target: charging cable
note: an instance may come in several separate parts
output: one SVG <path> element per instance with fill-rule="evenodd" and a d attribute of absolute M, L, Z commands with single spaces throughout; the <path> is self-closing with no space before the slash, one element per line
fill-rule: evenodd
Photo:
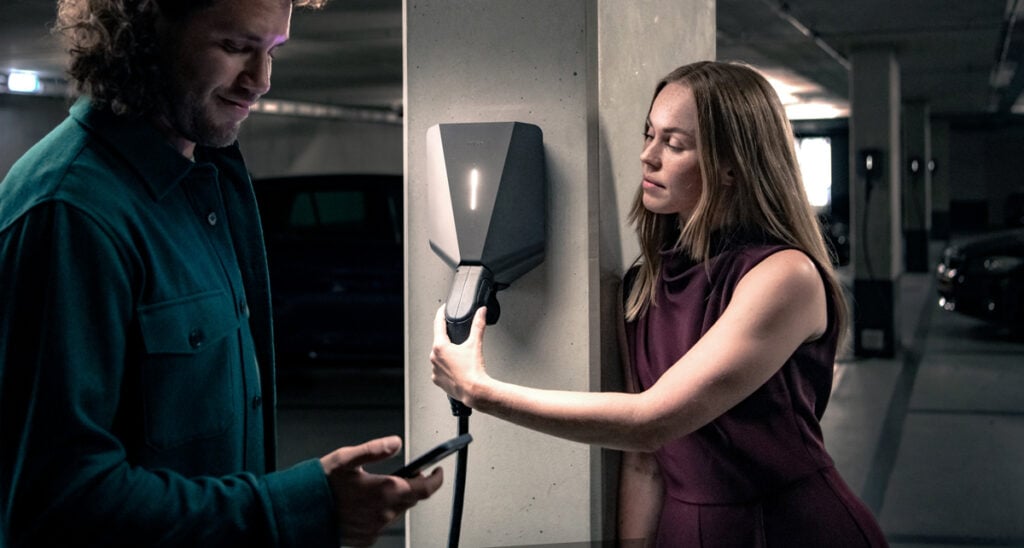
<path fill-rule="evenodd" d="M 461 530 L 461 524 L 464 502 L 468 453 L 468 446 L 460 449 L 457 453 L 451 518 L 449 532 L 449 548 L 458 548 Z M 453 413 L 458 419 L 458 435 L 468 434 L 469 430 L 469 415 L 473 412 L 470 408 L 456 400 L 449 398 Z"/>
<path fill-rule="evenodd" d="M 480 307 L 487 306 L 487 323 L 492 324 L 497 321 L 500 311 L 496 298 L 496 292 L 505 285 L 495 283 L 491 272 L 483 265 L 463 265 L 458 267 L 445 310 L 446 328 L 450 340 L 456 344 L 462 344 L 468 339 L 475 314 Z M 459 543 L 464 502 L 468 451 L 468 446 L 459 450 L 457 455 L 452 512 L 449 533 L 449 548 L 457 548 Z M 458 435 L 469 434 L 469 417 L 473 410 L 461 402 L 449 397 L 452 413 L 458 420 Z"/>

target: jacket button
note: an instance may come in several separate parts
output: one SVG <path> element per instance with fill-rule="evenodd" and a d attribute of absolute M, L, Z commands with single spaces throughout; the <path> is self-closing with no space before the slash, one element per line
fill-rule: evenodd
<path fill-rule="evenodd" d="M 188 338 L 188 342 L 193 349 L 197 349 L 202 346 L 205 338 L 202 330 L 197 328 L 190 331 Z"/>
<path fill-rule="evenodd" d="M 207 217 L 207 221 L 211 226 L 215 226 L 217 223 L 217 216 L 215 212 L 210 212 Z"/>
<path fill-rule="evenodd" d="M 252 398 L 252 407 L 254 410 L 259 408 L 260 407 L 262 403 L 262 399 L 260 395 L 257 395 Z"/>

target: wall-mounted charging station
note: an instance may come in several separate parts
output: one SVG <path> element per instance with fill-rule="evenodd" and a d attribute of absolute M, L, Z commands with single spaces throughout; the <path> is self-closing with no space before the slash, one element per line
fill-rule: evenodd
<path fill-rule="evenodd" d="M 492 300 L 494 293 L 543 261 L 545 246 L 546 192 L 542 132 L 538 126 L 516 122 L 438 124 L 427 130 L 427 147 L 429 233 L 431 249 L 450 267 L 456 270 L 456 278 L 446 306 L 446 318 L 457 326 L 452 340 L 460 344 L 468 334 L 468 326 L 476 309 Z M 497 310 L 489 306 L 490 320 L 497 320 Z"/>
<path fill-rule="evenodd" d="M 858 160 L 856 167 L 857 174 L 864 179 L 864 194 L 862 220 L 860 227 L 861 234 L 859 239 L 863 255 L 861 259 L 864 263 L 869 279 L 874 279 L 875 275 L 867 245 L 867 233 L 868 215 L 872 192 L 877 182 L 881 180 L 884 156 L 882 150 L 874 148 L 859 149 Z"/>
<path fill-rule="evenodd" d="M 497 323 L 500 311 L 496 297 L 497 292 L 543 261 L 546 241 L 546 178 L 542 131 L 538 126 L 519 122 L 441 123 L 427 130 L 428 229 L 431 249 L 456 273 L 444 308 L 449 339 L 458 344 L 467 340 L 474 315 L 480 307 L 487 306 L 487 324 Z M 449 546 L 458 546 L 466 475 L 467 448 L 462 448 L 457 455 Z M 452 411 L 458 419 L 458 435 L 468 434 L 468 420 L 471 410 L 460 402 L 450 399 Z"/>
<path fill-rule="evenodd" d="M 859 156 L 858 172 L 865 180 L 866 188 L 869 193 L 872 188 L 874 183 L 878 181 L 882 174 L 883 164 L 883 152 L 879 149 L 861 149 Z"/>

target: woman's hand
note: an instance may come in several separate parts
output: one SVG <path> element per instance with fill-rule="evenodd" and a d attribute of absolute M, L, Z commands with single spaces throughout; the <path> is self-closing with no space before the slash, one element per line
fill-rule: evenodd
<path fill-rule="evenodd" d="M 518 425 L 555 436 L 583 443 L 599 444 L 618 449 L 650 450 L 644 428 L 639 428 L 636 419 L 640 414 L 637 407 L 639 400 L 637 395 L 607 392 L 596 393 L 541 389 L 503 382 L 490 377 L 486 372 L 483 358 L 482 341 L 486 324 L 486 308 L 480 308 L 474 315 L 468 337 L 462 344 L 453 344 L 448 335 L 443 305 L 437 312 L 434 325 L 434 340 L 430 358 L 433 365 L 432 380 L 452 398 L 475 410 Z"/>
<path fill-rule="evenodd" d="M 479 308 L 475 314 L 469 336 L 463 344 L 455 345 L 448 337 L 443 304 L 436 313 L 434 325 L 434 342 L 430 357 L 433 366 L 432 381 L 450 396 L 469 407 L 474 408 L 474 398 L 476 391 L 488 378 L 485 370 L 482 349 L 482 340 L 486 325 L 486 307 Z"/>

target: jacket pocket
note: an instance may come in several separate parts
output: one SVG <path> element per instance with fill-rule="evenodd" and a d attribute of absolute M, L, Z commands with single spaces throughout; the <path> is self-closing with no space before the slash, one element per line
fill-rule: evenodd
<path fill-rule="evenodd" d="M 158 450 L 225 433 L 235 421 L 237 392 L 240 385 L 240 367 L 237 335 L 240 324 L 232 300 L 226 292 L 218 290 L 205 292 L 139 307 L 138 314 L 145 356 L 141 372 L 146 440 L 149 445 Z"/>

